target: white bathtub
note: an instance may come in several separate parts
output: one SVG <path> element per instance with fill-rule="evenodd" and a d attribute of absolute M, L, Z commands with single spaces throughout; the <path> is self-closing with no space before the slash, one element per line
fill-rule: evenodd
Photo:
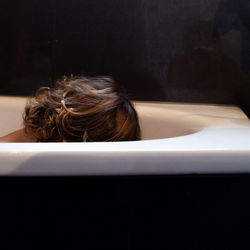
<path fill-rule="evenodd" d="M 147 102 L 135 102 L 135 106 L 139 114 L 143 140 L 131 142 L 79 143 L 0 143 L 0 175 L 40 176 L 59 175 L 141 175 L 184 174 L 241 173 L 250 173 L 250 122 L 240 108 L 235 106 L 215 105 Z M 26 98 L 0 96 L 0 136 L 12 131 L 21 127 L 22 114 Z"/>

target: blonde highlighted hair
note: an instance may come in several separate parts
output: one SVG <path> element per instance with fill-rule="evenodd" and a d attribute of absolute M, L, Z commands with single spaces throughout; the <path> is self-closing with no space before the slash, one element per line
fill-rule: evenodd
<path fill-rule="evenodd" d="M 111 77 L 85 77 L 65 78 L 57 82 L 57 86 L 53 89 L 47 88 L 40 88 L 37 92 L 35 97 L 30 99 L 26 105 L 23 117 L 24 128 L 25 134 L 33 137 L 39 142 L 82 142 L 91 141 L 95 142 L 102 141 L 127 141 L 140 139 L 140 127 L 136 111 L 130 101 L 122 94 L 117 90 L 114 81 Z"/>

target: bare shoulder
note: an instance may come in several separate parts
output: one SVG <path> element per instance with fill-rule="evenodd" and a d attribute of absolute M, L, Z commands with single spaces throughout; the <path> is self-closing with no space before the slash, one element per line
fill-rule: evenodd
<path fill-rule="evenodd" d="M 28 137 L 24 134 L 24 129 L 20 129 L 20 130 L 15 131 L 2 137 L 0 137 L 0 142 L 8 143 L 9 142 L 36 142 L 36 140 L 34 138 Z"/>

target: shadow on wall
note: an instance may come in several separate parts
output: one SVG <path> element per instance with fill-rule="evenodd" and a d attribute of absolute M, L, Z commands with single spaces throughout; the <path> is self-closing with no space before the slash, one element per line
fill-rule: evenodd
<path fill-rule="evenodd" d="M 236 99 L 235 93 L 239 86 L 239 82 L 241 81 L 241 74 L 237 62 L 222 53 L 221 46 L 219 38 L 213 35 L 213 28 L 211 22 L 201 21 L 196 21 L 188 28 L 183 38 L 183 54 L 176 57 L 169 63 L 168 80 L 168 86 L 172 89 L 182 89 L 186 98 L 190 98 L 190 101 L 195 100 L 198 102 L 235 103 Z"/>
<path fill-rule="evenodd" d="M 238 96 L 238 101 L 242 108 L 247 114 L 250 118 L 250 59 L 250 5 L 249 1 L 243 0 L 221 0 L 215 17 L 214 26 L 214 32 L 218 38 L 221 37 L 229 32 L 239 31 L 241 35 L 240 63 L 240 68 L 243 76 L 241 81 L 239 81 Z"/>
<path fill-rule="evenodd" d="M 241 31 L 242 41 L 240 60 L 240 64 L 241 68 L 244 72 L 248 72 L 250 69 L 250 5 L 249 1 L 243 0 L 221 0 L 215 17 L 214 26 L 214 30 L 215 34 L 219 37 L 224 35 L 228 32 L 235 30 Z"/>

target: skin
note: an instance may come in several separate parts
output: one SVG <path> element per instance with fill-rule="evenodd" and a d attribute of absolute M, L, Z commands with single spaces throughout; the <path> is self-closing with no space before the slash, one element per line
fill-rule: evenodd
<path fill-rule="evenodd" d="M 0 142 L 8 143 L 11 142 L 36 142 L 36 140 L 34 138 L 28 137 L 24 134 L 24 129 L 20 129 L 20 130 L 15 131 L 2 137 L 0 137 Z"/>

